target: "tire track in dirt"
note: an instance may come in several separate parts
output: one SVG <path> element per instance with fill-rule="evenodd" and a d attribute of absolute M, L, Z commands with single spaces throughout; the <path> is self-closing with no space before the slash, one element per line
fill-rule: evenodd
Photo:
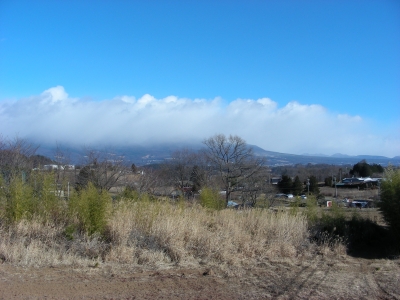
<path fill-rule="evenodd" d="M 193 269 L 183 269 L 173 268 L 165 270 L 147 271 L 134 269 L 122 271 L 104 268 L 74 270 L 68 267 L 52 268 L 23 268 L 0 264 L 0 299 L 154 299 L 308 299 L 400 299 L 400 290 L 399 283 L 400 277 L 399 262 L 373 260 L 371 261 L 346 257 L 327 260 L 323 258 L 299 262 L 267 262 L 259 267 L 246 269 L 241 276 L 224 277 L 216 271 L 207 271 L 203 268 Z"/>
<path fill-rule="evenodd" d="M 382 280 L 377 280 L 376 283 L 379 290 L 381 292 L 382 298 L 389 299 L 400 299 L 399 291 L 400 289 L 400 281 L 399 279 L 400 275 L 400 270 L 398 270 L 397 274 L 397 278 L 396 282 L 392 284 L 389 284 L 386 282 L 390 280 L 383 280 L 382 281 L 383 277 L 388 277 L 388 275 L 384 275 L 378 278 Z"/>

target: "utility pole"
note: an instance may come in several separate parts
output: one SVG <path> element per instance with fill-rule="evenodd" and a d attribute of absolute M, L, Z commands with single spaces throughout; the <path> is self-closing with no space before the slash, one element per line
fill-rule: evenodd
<path fill-rule="evenodd" d="M 377 183 L 378 187 L 378 192 L 379 202 L 381 199 L 381 182 L 379 179 Z"/>
<path fill-rule="evenodd" d="M 308 193 L 308 197 L 310 195 L 309 190 L 310 183 L 310 179 L 308 177 L 307 180 L 307 185 Z"/>
<path fill-rule="evenodd" d="M 337 192 L 336 179 L 336 175 L 334 178 L 335 193 L 335 198 L 337 198 Z"/>
<path fill-rule="evenodd" d="M 231 187 L 231 183 L 229 180 L 228 185 L 228 190 L 225 192 L 229 194 L 227 195 L 228 197 L 228 201 L 231 201 L 231 196 L 230 191 Z"/>

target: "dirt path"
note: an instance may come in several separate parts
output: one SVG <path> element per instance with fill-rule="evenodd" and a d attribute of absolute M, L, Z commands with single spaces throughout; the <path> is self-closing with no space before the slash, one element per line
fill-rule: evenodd
<path fill-rule="evenodd" d="M 27 269 L 4 264 L 0 265 L 0 299 L 400 299 L 400 260 L 370 260 L 346 258 L 331 260 L 317 260 L 298 262 L 267 262 L 249 270 L 244 270 L 242 276 L 225 277 L 207 269 L 173 269 L 157 271 L 114 272 L 106 266 L 81 270 L 74 270 L 70 268 L 31 268 Z"/>

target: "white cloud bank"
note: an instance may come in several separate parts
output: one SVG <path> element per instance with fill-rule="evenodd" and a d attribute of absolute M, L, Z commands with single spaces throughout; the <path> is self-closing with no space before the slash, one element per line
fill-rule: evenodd
<path fill-rule="evenodd" d="M 351 116 L 343 114 L 335 114 L 320 105 L 304 105 L 293 101 L 280 109 L 276 103 L 268 98 L 254 100 L 248 99 L 238 99 L 226 105 L 219 97 L 212 100 L 178 98 L 172 95 L 159 100 L 147 94 L 138 99 L 130 96 L 118 96 L 111 100 L 96 101 L 70 98 L 62 86 L 58 86 L 48 89 L 39 95 L 14 101 L 0 101 L 0 133 L 5 137 L 11 138 L 17 136 L 37 140 L 42 143 L 54 144 L 58 142 L 79 145 L 93 145 L 98 143 L 126 145 L 156 143 L 176 141 L 197 142 L 217 133 L 234 134 L 241 136 L 250 144 L 255 144 L 267 150 L 296 154 L 309 153 L 322 153 L 326 154 L 343 153 L 351 155 L 363 154 L 393 156 L 400 155 L 400 136 L 389 136 L 382 134 L 359 116 Z"/>

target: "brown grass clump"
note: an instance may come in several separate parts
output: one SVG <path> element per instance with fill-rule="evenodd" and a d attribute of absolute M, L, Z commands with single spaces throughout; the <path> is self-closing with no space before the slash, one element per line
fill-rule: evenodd
<path fill-rule="evenodd" d="M 218 263 L 226 263 L 232 265 L 244 264 L 251 260 L 260 260 L 270 257 L 295 257 L 301 250 L 301 246 L 307 238 L 307 224 L 304 216 L 300 215 L 293 216 L 286 213 L 275 214 L 264 210 L 247 210 L 243 211 L 227 210 L 210 212 L 198 206 L 183 207 L 165 203 L 137 203 L 131 204 L 122 202 L 116 208 L 114 214 L 109 223 L 109 233 L 113 246 L 106 259 L 119 262 L 157 265 L 161 261 L 165 263 L 191 264 L 195 262 L 208 261 Z"/>
<path fill-rule="evenodd" d="M 83 256 L 77 251 L 73 251 L 73 243 L 68 243 L 63 236 L 64 227 L 62 226 L 49 223 L 44 223 L 35 219 L 30 220 L 22 220 L 14 225 L 7 228 L 4 227 L 0 228 L 0 258 L 4 261 L 17 265 L 24 266 L 31 266 L 38 267 L 45 266 L 68 265 L 83 265 L 89 261 L 87 256 Z"/>

